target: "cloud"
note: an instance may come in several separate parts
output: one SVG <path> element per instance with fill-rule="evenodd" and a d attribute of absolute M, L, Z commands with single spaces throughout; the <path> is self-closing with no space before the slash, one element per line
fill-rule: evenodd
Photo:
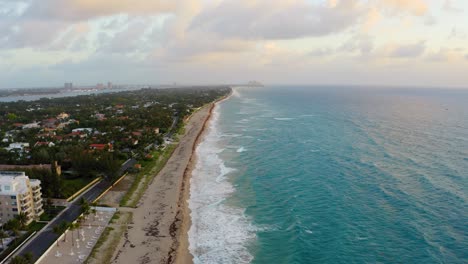
<path fill-rule="evenodd" d="M 363 24 L 363 28 L 365 32 L 367 32 L 371 30 L 373 28 L 382 20 L 382 15 L 378 9 L 376 8 L 372 8 L 368 11 L 365 22 Z"/>
<path fill-rule="evenodd" d="M 335 53 L 335 50 L 330 48 L 318 48 L 320 49 L 316 49 L 310 52 L 309 53 L 310 56 L 315 57 L 324 57 L 332 55 Z"/>
<path fill-rule="evenodd" d="M 450 32 L 448 39 L 457 39 L 464 40 L 468 38 L 468 34 L 465 32 L 455 27 L 453 27 Z"/>
<path fill-rule="evenodd" d="M 155 29 L 151 26 L 155 20 L 149 17 L 136 17 L 128 20 L 120 26 L 121 30 L 113 34 L 107 34 L 106 31 L 102 31 L 98 40 L 97 39 L 98 52 L 122 53 L 133 52 L 146 52 L 151 50 L 154 44 L 148 37 Z"/>
<path fill-rule="evenodd" d="M 151 15 L 163 13 L 170 13 L 175 12 L 178 6 L 184 3 L 182 0 L 157 0 L 153 1 L 143 0 L 85 0 L 69 0 L 65 1 L 61 0 L 33 0 L 30 6 L 25 12 L 25 16 L 29 17 L 45 19 L 55 19 L 80 21 L 90 19 L 118 14 L 141 15 Z"/>
<path fill-rule="evenodd" d="M 398 46 L 390 48 L 388 54 L 390 57 L 399 58 L 413 58 L 421 56 L 425 51 L 426 50 L 426 46 L 425 41 L 422 41 L 417 43 Z"/>
<path fill-rule="evenodd" d="M 260 0 L 256 1 L 242 0 L 226 0 L 214 7 L 205 9 L 202 13 L 195 18 L 189 29 L 216 33 L 222 36 L 243 38 L 250 39 L 290 39 L 311 36 L 322 36 L 342 31 L 356 24 L 364 12 L 357 0 L 337 1 L 331 2 L 327 5 L 313 5 L 304 0 Z"/>
<path fill-rule="evenodd" d="M 424 21 L 424 25 L 429 26 L 433 26 L 437 24 L 437 20 L 434 16 L 430 15 L 426 16 L 426 17 Z"/>
<path fill-rule="evenodd" d="M 445 0 L 445 1 L 442 8 L 444 11 L 454 13 L 463 13 L 463 9 L 459 8 L 453 6 L 453 4 L 451 0 Z"/>
<path fill-rule="evenodd" d="M 358 52 L 362 55 L 369 55 L 374 49 L 373 39 L 371 36 L 367 35 L 356 35 L 344 43 L 339 47 L 338 51 L 351 53 Z"/>
<path fill-rule="evenodd" d="M 152 31 L 154 26 L 152 18 L 161 18 L 163 14 L 171 14 L 177 17 L 177 13 L 189 9 L 197 0 L 160 0 L 156 1 L 148 0 L 96 0 L 45 0 L 13 1 L 0 0 L 0 45 L 0 49 L 11 49 L 28 47 L 49 50 L 62 50 L 71 49 L 76 51 L 86 48 L 96 48 L 102 50 L 109 49 L 109 52 L 124 52 L 134 49 L 151 49 L 152 44 L 145 39 L 141 41 L 147 31 Z M 77 26 L 89 23 L 94 23 L 94 31 L 98 29 L 106 34 L 110 33 L 108 41 L 104 43 L 93 43 L 97 47 L 89 47 L 89 39 L 98 35 L 90 29 L 85 32 L 77 30 Z M 137 27 L 129 20 L 122 22 L 111 17 L 122 17 L 123 13 L 128 17 L 146 19 L 147 23 L 140 23 Z M 102 24 L 108 24 L 106 29 Z M 2 1 L 8 2 L 3 5 Z"/>
<path fill-rule="evenodd" d="M 41 46 L 48 45 L 53 39 L 57 33 L 67 28 L 67 24 L 59 21 L 45 21 L 25 20 L 14 23 L 10 22 L 4 23 L 0 23 L 0 33 L 3 37 L 0 37 L 0 48 L 22 48 L 32 46 Z"/>
<path fill-rule="evenodd" d="M 440 48 L 437 52 L 433 52 L 427 55 L 426 59 L 432 62 L 442 62 L 453 61 L 459 59 L 463 57 L 462 51 L 457 49 L 444 48 Z"/>
<path fill-rule="evenodd" d="M 424 0 L 380 0 L 380 5 L 392 12 L 407 12 L 417 16 L 421 16 L 425 15 L 428 11 L 428 6 Z"/>
<path fill-rule="evenodd" d="M 230 54 L 239 54 L 254 50 L 257 43 L 248 40 L 229 38 L 231 39 L 220 39 L 217 35 L 208 33 L 201 34 L 197 32 L 189 32 L 184 35 L 183 39 L 179 39 L 172 41 L 168 41 L 154 51 L 150 58 L 154 60 L 161 60 L 175 62 L 199 60 L 204 56 L 218 57 Z"/>

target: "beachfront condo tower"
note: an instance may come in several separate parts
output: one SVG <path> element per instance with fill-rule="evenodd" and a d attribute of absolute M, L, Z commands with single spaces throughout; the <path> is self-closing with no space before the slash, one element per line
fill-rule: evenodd
<path fill-rule="evenodd" d="M 39 216 L 43 213 L 42 202 L 42 196 L 41 192 L 40 181 L 36 179 L 29 179 L 24 172 L 0 171 L 0 222 L 2 225 L 22 212 L 26 213 L 27 219 L 27 224 L 39 218 Z"/>

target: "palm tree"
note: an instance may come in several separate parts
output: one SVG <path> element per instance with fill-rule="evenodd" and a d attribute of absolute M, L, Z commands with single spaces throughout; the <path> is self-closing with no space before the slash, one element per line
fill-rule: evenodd
<path fill-rule="evenodd" d="M 79 232 L 84 220 L 84 216 L 80 216 L 77 221 L 76 223 L 77 227 L 77 238 L 79 238 L 79 233 L 81 232 Z"/>
<path fill-rule="evenodd" d="M 12 231 L 15 239 L 15 244 L 17 240 L 20 235 L 20 233 L 19 229 L 15 228 L 14 228 L 10 231 Z"/>
<path fill-rule="evenodd" d="M 10 264 L 29 264 L 29 262 L 22 256 L 18 255 L 11 259 Z"/>
<path fill-rule="evenodd" d="M 92 212 L 94 216 L 93 215 L 94 219 L 95 220 L 96 220 L 97 212 L 97 211 L 94 207 L 92 210 L 91 208 L 91 212 Z"/>
<path fill-rule="evenodd" d="M 58 235 L 60 236 L 62 234 L 62 230 L 61 225 L 57 225 L 53 226 L 53 232 Z M 59 247 L 59 239 L 58 237 L 56 241 L 57 243 L 57 247 Z"/>
<path fill-rule="evenodd" d="M 54 226 L 53 228 L 53 232 L 58 235 L 59 235 L 59 238 L 62 233 L 63 234 L 69 227 L 69 223 L 65 221 L 64 221 L 59 224 Z M 59 239 L 58 237 L 57 240 L 57 247 L 59 247 Z M 64 243 L 66 240 L 66 234 L 65 232 L 64 239 Z"/>
<path fill-rule="evenodd" d="M 81 208 L 81 212 L 86 215 L 89 214 L 90 207 L 89 203 L 82 198 L 82 200 L 80 202 Z"/>
<path fill-rule="evenodd" d="M 5 249 L 4 244 L 4 243 L 3 239 L 8 237 L 7 233 L 5 231 L 1 230 L 0 231 L 0 238 L 3 251 Z"/>
<path fill-rule="evenodd" d="M 14 257 L 10 262 L 10 264 L 30 264 L 34 263 L 33 261 L 33 257 L 31 253 L 29 252 L 22 256 L 20 255 Z"/>
<path fill-rule="evenodd" d="M 72 235 L 72 247 L 74 247 L 74 230 L 78 229 L 78 224 L 76 223 L 70 223 L 69 225 L 69 229 Z"/>
<path fill-rule="evenodd" d="M 21 212 L 15 217 L 17 218 L 20 225 L 20 229 L 24 229 L 25 228 L 28 221 L 29 220 L 27 214 L 25 212 Z"/>
<path fill-rule="evenodd" d="M 61 222 L 60 227 L 62 231 L 63 234 L 64 232 L 64 240 L 62 241 L 66 242 L 66 230 L 70 227 L 70 223 L 66 221 L 62 222 L 62 224 Z"/>

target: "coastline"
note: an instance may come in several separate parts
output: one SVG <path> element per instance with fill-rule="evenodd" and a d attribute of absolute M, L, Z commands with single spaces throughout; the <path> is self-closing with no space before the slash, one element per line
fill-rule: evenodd
<path fill-rule="evenodd" d="M 196 150 L 198 146 L 203 140 L 206 135 L 207 129 L 211 120 L 212 114 L 217 104 L 218 104 L 228 99 L 232 96 L 233 92 L 232 86 L 230 93 L 222 98 L 219 99 L 211 104 L 209 113 L 203 125 L 202 129 L 197 137 L 193 146 L 191 158 L 184 174 L 184 179 L 179 203 L 179 207 L 181 210 L 182 219 L 182 223 L 180 229 L 178 240 L 179 243 L 176 252 L 175 264 L 193 264 L 193 256 L 190 252 L 189 247 L 189 240 L 188 233 L 191 226 L 191 211 L 188 202 L 190 198 L 190 182 L 192 175 L 193 170 L 197 163 L 197 157 Z"/>
<path fill-rule="evenodd" d="M 133 219 L 114 253 L 111 263 L 194 263 L 188 248 L 188 233 L 191 223 L 190 211 L 188 207 L 188 200 L 190 196 L 190 183 L 191 173 L 196 163 L 196 148 L 203 138 L 204 132 L 216 104 L 232 96 L 232 87 L 231 93 L 201 108 L 193 114 L 186 123 L 186 131 L 172 155 L 164 167 L 152 181 L 139 203 L 137 209 L 130 209 L 133 213 Z"/>

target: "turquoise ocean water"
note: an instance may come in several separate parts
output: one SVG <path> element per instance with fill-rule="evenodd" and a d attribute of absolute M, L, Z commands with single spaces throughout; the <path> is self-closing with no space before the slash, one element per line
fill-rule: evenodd
<path fill-rule="evenodd" d="M 236 88 L 232 96 L 217 106 L 205 139 L 197 148 L 198 161 L 191 180 L 191 196 L 189 201 L 192 223 L 189 233 L 190 249 L 197 263 L 468 263 L 468 91 L 445 90 L 330 87 L 285 87 Z"/>

